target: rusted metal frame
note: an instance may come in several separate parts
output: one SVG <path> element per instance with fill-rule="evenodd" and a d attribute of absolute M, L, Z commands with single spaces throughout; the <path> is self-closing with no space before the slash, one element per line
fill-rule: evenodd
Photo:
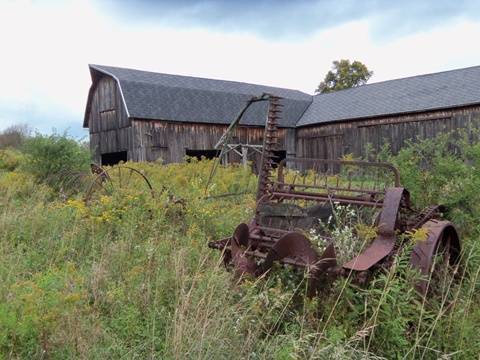
<path fill-rule="evenodd" d="M 350 270 L 361 271 L 367 270 L 374 265 L 390 254 L 394 247 L 396 240 L 395 230 L 397 225 L 397 219 L 400 209 L 402 199 L 407 198 L 408 200 L 408 193 L 404 188 L 398 187 L 396 188 L 388 188 L 386 194 L 383 204 L 383 208 L 380 217 L 378 233 L 376 238 L 371 245 L 360 254 L 350 261 L 343 265 L 343 267 Z"/>
<path fill-rule="evenodd" d="M 332 199 L 336 199 L 336 198 L 340 199 L 356 201 L 358 200 L 365 201 L 373 202 L 377 203 L 382 201 L 380 200 L 376 201 L 372 200 L 362 200 L 362 198 L 358 196 L 352 196 L 348 195 L 338 194 L 333 191 L 329 191 L 324 193 L 319 193 L 304 191 L 295 191 L 294 188 L 287 187 L 287 189 L 281 188 L 275 188 L 274 186 L 273 191 L 275 193 L 285 193 L 301 195 L 312 196 L 316 196 L 323 197 L 327 196 Z M 385 195 L 383 194 L 385 193 L 378 192 L 372 193 L 372 195 L 379 194 Z M 354 192 L 356 191 L 351 191 Z"/>
<path fill-rule="evenodd" d="M 269 102 L 269 106 L 263 142 L 263 149 L 260 166 L 260 172 L 258 177 L 257 196 L 257 202 L 267 194 L 272 186 L 272 179 L 271 179 L 273 167 L 273 152 L 277 145 L 278 135 L 278 124 L 280 109 L 284 106 L 279 103 L 280 99 L 281 98 L 270 95 L 268 96 Z"/>
<path fill-rule="evenodd" d="M 321 202 L 331 201 L 340 203 L 345 204 L 350 204 L 366 206 L 373 207 L 382 207 L 382 203 L 377 202 L 357 200 L 340 198 L 338 197 L 331 197 L 327 195 L 323 196 L 311 195 L 292 193 L 274 191 L 272 194 L 274 197 L 283 198 L 301 199 L 306 200 L 311 200 Z"/>
<path fill-rule="evenodd" d="M 219 163 L 218 159 L 222 159 L 224 155 L 226 149 L 225 145 L 228 144 L 234 130 L 235 130 L 244 114 L 250 106 L 250 105 L 254 103 L 268 100 L 269 98 L 268 94 L 263 94 L 257 97 L 252 97 L 246 102 L 244 107 L 240 110 L 235 119 L 232 121 L 215 146 L 215 149 L 217 149 L 222 145 L 223 145 L 217 160 L 215 159 L 206 184 L 205 189 L 204 195 L 206 196 L 211 182 L 215 174 Z"/>
<path fill-rule="evenodd" d="M 289 232 L 285 230 L 268 227 L 261 225 L 255 225 L 252 230 L 253 231 L 257 229 L 261 230 L 265 230 L 265 231 L 281 233 L 282 234 L 287 233 Z"/>
<path fill-rule="evenodd" d="M 259 102 L 268 100 L 268 95 L 266 94 L 262 94 L 261 96 L 255 97 L 251 97 L 246 103 L 244 107 L 240 110 L 235 118 L 226 130 L 225 132 L 214 147 L 216 149 L 225 142 L 228 138 L 228 134 L 230 134 L 233 130 L 238 125 L 244 114 L 250 106 L 252 104 L 256 102 Z"/>
<path fill-rule="evenodd" d="M 394 186 L 399 188 L 400 184 L 400 175 L 398 169 L 389 163 L 381 162 L 355 161 L 337 160 L 324 159 L 303 158 L 284 158 L 278 165 L 278 176 L 279 182 L 282 182 L 283 176 L 283 172 L 287 162 L 306 163 L 313 163 L 317 165 L 328 165 L 330 164 L 335 165 L 356 166 L 361 167 L 382 168 L 387 169 L 393 173 L 394 179 Z"/>
<path fill-rule="evenodd" d="M 352 188 L 335 187 L 316 185 L 293 184 L 282 182 L 273 182 L 273 184 L 279 188 L 285 187 L 292 188 L 299 187 L 304 188 L 321 189 L 337 191 L 342 191 L 358 193 L 362 193 L 372 195 L 377 195 L 379 194 L 384 195 L 386 191 L 372 190 L 368 190 Z"/>
<path fill-rule="evenodd" d="M 442 211 L 443 211 L 444 207 L 441 205 L 435 205 L 429 207 L 425 209 L 415 217 L 415 223 L 413 223 L 412 228 L 412 229 L 416 229 L 421 227 L 427 222 L 432 219 L 435 215 Z"/>

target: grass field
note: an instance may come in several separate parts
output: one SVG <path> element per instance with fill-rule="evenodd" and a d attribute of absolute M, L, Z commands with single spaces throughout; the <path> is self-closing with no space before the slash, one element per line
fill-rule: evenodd
<path fill-rule="evenodd" d="M 34 171 L 32 155 L 4 149 L 0 158 L 0 352 L 0 358 L 50 358 L 267 359 L 478 359 L 480 352 L 480 250 L 478 217 L 480 210 L 480 146 L 456 140 L 457 150 L 449 152 L 451 138 L 443 137 L 410 146 L 394 157 L 382 154 L 401 169 L 403 185 L 408 188 L 419 207 L 433 203 L 443 203 L 450 208 L 446 216 L 457 224 L 463 240 L 462 266 L 455 281 L 449 283 L 444 296 L 426 302 L 413 290 L 412 283 L 418 276 L 409 267 L 409 253 L 401 254 L 390 270 L 378 274 L 368 286 L 361 288 L 342 278 L 335 281 L 329 293 L 313 299 L 304 297 L 305 283 L 298 274 L 281 269 L 270 277 L 235 283 L 232 275 L 221 266 L 220 254 L 207 248 L 207 242 L 230 235 L 237 224 L 251 218 L 254 206 L 254 195 L 205 199 L 204 192 L 211 165 L 210 160 L 180 164 L 129 164 L 145 173 L 152 182 L 156 195 L 153 200 L 140 181 L 133 180 L 125 190 L 111 194 L 97 193 L 89 204 L 85 204 L 80 193 L 66 196 L 51 177 L 47 182 L 43 172 Z M 253 193 L 256 186 L 256 177 L 240 166 L 220 167 L 208 191 L 211 195 L 248 189 Z"/>

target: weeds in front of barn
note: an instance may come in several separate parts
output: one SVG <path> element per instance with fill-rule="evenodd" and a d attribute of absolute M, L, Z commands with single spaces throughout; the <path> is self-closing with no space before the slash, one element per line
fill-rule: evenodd
<path fill-rule="evenodd" d="M 444 203 L 450 208 L 447 216 L 460 226 L 464 249 L 461 268 L 454 281 L 447 283 L 443 295 L 433 301 L 425 301 L 414 292 L 412 285 L 418 276 L 409 267 L 409 253 L 400 254 L 389 270 L 378 274 L 368 286 L 361 288 L 344 278 L 337 279 L 328 293 L 313 299 L 306 298 L 303 274 L 279 267 L 272 276 L 235 283 L 232 275 L 223 269 L 219 255 L 206 247 L 207 241 L 229 236 L 236 225 L 251 218 L 254 206 L 255 176 L 238 166 L 221 167 L 209 190 L 212 195 L 250 188 L 251 195 L 210 199 L 203 196 L 212 162 L 205 161 L 166 165 L 150 164 L 131 164 L 147 173 L 159 194 L 153 199 L 136 189 L 103 197 L 87 207 L 79 196 L 64 201 L 53 188 L 38 181 L 19 165 L 4 169 L 0 177 L 0 352 L 4 357 L 101 358 L 110 357 L 147 358 L 274 358 L 278 359 L 329 358 L 403 358 L 407 359 L 474 358 L 480 353 L 478 325 L 480 321 L 480 248 L 478 223 L 480 174 L 480 145 L 461 144 L 461 150 L 450 154 L 444 150 L 447 139 L 443 137 L 411 146 L 392 159 L 401 169 L 403 183 L 411 192 L 417 204 Z M 171 195 L 185 200 L 186 206 L 171 203 Z M 169 193 L 159 190 L 168 186 Z"/>

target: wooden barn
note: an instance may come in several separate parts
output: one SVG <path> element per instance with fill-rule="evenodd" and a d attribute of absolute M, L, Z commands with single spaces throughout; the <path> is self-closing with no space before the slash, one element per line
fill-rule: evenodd
<path fill-rule="evenodd" d="M 183 160 L 185 155 L 210 157 L 216 154 L 214 146 L 230 123 L 249 98 L 266 92 L 283 97 L 283 111 L 280 126 L 280 157 L 290 156 L 337 159 L 348 152 L 361 157 L 368 143 L 377 151 L 385 143 L 389 143 L 393 152 L 399 151 L 407 139 L 434 137 L 438 133 L 460 128 L 472 129 L 480 126 L 480 66 L 375 83 L 327 94 L 311 95 L 295 90 L 235 82 L 156 73 L 104 66 L 90 65 L 92 81 L 85 113 L 84 126 L 89 128 L 91 150 L 95 161 L 104 164 L 113 164 L 121 160 L 178 162 Z M 235 135 L 234 142 L 248 144 L 262 144 L 267 103 L 256 103 L 245 114 Z"/>
<path fill-rule="evenodd" d="M 182 162 L 185 155 L 211 157 L 217 153 L 214 147 L 228 126 L 251 97 L 267 93 L 282 96 L 284 107 L 282 122 L 280 124 L 280 157 L 295 156 L 295 125 L 312 101 L 311 96 L 299 91 L 244 83 L 155 73 L 103 66 L 90 65 L 92 83 L 88 97 L 84 120 L 84 127 L 88 127 L 90 132 L 90 145 L 94 160 L 102 164 L 113 164 L 122 160 L 145 161 Z M 233 139 L 236 143 L 259 145 L 263 144 L 263 132 L 267 110 L 267 102 L 253 104 L 244 115 Z"/>

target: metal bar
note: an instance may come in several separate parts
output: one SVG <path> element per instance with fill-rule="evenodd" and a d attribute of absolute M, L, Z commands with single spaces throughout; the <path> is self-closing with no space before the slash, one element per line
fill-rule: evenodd
<path fill-rule="evenodd" d="M 394 177 L 394 181 L 395 187 L 400 187 L 400 175 L 398 169 L 389 163 L 379 162 L 378 163 L 365 161 L 358 161 L 336 160 L 325 159 L 303 158 L 285 158 L 280 162 L 278 166 L 279 170 L 283 172 L 283 168 L 284 168 L 287 162 L 322 164 L 326 165 L 333 164 L 349 166 L 369 167 L 376 168 L 382 168 L 387 169 L 392 172 Z"/>
<path fill-rule="evenodd" d="M 294 189 L 292 188 L 299 187 L 303 188 L 322 189 L 340 191 L 356 192 L 374 195 L 379 194 L 385 194 L 385 191 L 378 191 L 358 189 L 353 188 L 333 187 L 317 185 L 317 186 L 313 185 L 293 184 L 281 182 L 274 182 L 275 185 L 279 185 L 282 187 L 284 186 L 288 188 L 288 187 Z"/>
<path fill-rule="evenodd" d="M 375 207 L 382 207 L 382 203 L 367 201 L 356 200 L 348 199 L 344 199 L 336 197 L 322 196 L 312 196 L 303 194 L 291 193 L 286 193 L 277 191 L 272 193 L 273 196 L 278 197 L 282 197 L 295 199 L 299 199 L 319 201 L 331 201 L 348 204 L 354 204 Z"/>

